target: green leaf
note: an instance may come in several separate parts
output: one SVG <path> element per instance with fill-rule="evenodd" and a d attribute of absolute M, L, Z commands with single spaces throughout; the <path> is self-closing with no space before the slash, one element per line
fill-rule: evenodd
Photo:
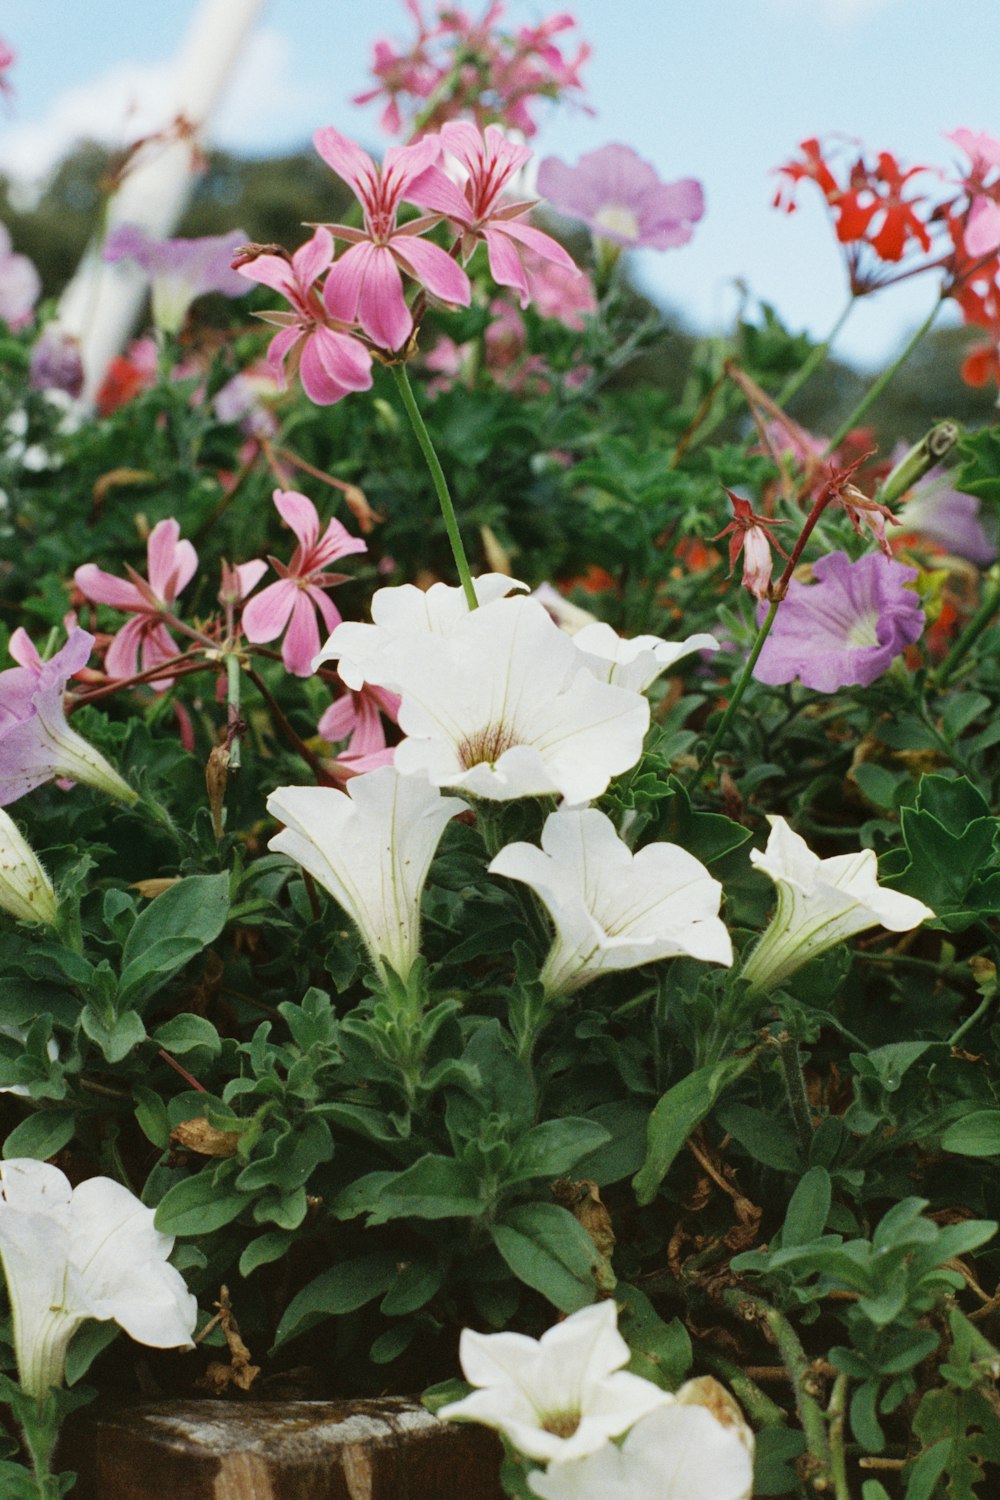
<path fill-rule="evenodd" d="M 780 1118 L 738 1102 L 729 1101 L 719 1107 L 716 1117 L 721 1128 L 735 1138 L 755 1160 L 780 1171 L 797 1172 L 801 1164 L 797 1143 L 787 1127 L 782 1124 Z"/>
<path fill-rule="evenodd" d="M 816 1166 L 808 1170 L 797 1185 L 789 1202 L 782 1230 L 782 1248 L 808 1244 L 822 1235 L 830 1209 L 831 1199 L 831 1181 L 829 1173 L 822 1167 Z"/>
<path fill-rule="evenodd" d="M 639 1204 L 645 1205 L 652 1201 L 664 1177 L 689 1136 L 706 1116 L 725 1087 L 751 1065 L 754 1055 L 750 1053 L 743 1057 L 732 1057 L 697 1070 L 676 1084 L 662 1097 L 650 1116 L 647 1131 L 647 1155 L 643 1166 L 632 1181 Z"/>
<path fill-rule="evenodd" d="M 662 804 L 661 820 L 657 829 L 657 837 L 679 844 L 703 862 L 707 864 L 743 846 L 752 836 L 751 831 L 721 814 L 694 811 L 687 789 L 678 777 L 670 776 L 666 782 L 670 795 Z"/>
<path fill-rule="evenodd" d="M 21 1157 L 27 1157 L 46 1162 L 65 1146 L 74 1136 L 76 1125 L 75 1113 L 71 1110 L 54 1109 L 40 1111 L 27 1117 L 8 1134 L 4 1142 L 2 1155 L 5 1160 Z"/>
<path fill-rule="evenodd" d="M 380 1304 L 380 1311 L 387 1316 L 405 1316 L 424 1306 L 440 1290 L 444 1277 L 443 1267 L 427 1260 L 411 1262 L 400 1271 Z"/>
<path fill-rule="evenodd" d="M 72 1386 L 86 1374 L 93 1361 L 117 1336 L 121 1330 L 115 1321 L 98 1321 L 89 1318 L 73 1335 L 67 1354 L 65 1368 L 66 1385 Z"/>
<path fill-rule="evenodd" d="M 221 1051 L 221 1039 L 215 1026 L 203 1017 L 190 1013 L 179 1013 L 157 1028 L 152 1037 L 156 1044 L 174 1055 L 180 1055 L 200 1047 L 206 1048 L 214 1057 Z"/>
<path fill-rule="evenodd" d="M 150 997 L 192 957 L 213 941 L 223 929 L 229 912 L 229 874 L 224 872 L 216 875 L 188 876 L 156 897 L 138 917 L 129 934 L 123 949 L 119 999 L 136 1006 Z"/>
<path fill-rule="evenodd" d="M 762 1428 L 756 1433 L 753 1494 L 761 1499 L 772 1496 L 786 1497 L 794 1494 L 798 1483 L 794 1464 L 805 1450 L 805 1438 L 801 1432 L 779 1426 Z"/>
<path fill-rule="evenodd" d="M 228 1181 L 219 1182 L 216 1175 L 217 1169 L 207 1169 L 194 1176 L 185 1179 L 168 1189 L 156 1210 L 155 1227 L 164 1233 L 180 1236 L 207 1234 L 231 1222 L 251 1201 L 248 1196 L 234 1191 Z"/>
<path fill-rule="evenodd" d="M 453 1158 L 426 1154 L 405 1171 L 395 1175 L 380 1191 L 368 1221 L 369 1225 L 382 1224 L 392 1219 L 404 1217 L 435 1219 L 454 1217 L 477 1217 L 483 1213 L 486 1206 L 481 1195 L 478 1175 L 472 1168 Z"/>
<path fill-rule="evenodd" d="M 941 1142 L 943 1149 L 956 1154 L 978 1158 L 1000 1155 L 1000 1110 L 982 1110 L 974 1112 L 955 1122 L 945 1130 Z"/>
<path fill-rule="evenodd" d="M 250 1242 L 242 1253 L 239 1263 L 240 1276 L 247 1277 L 256 1269 L 262 1265 L 271 1263 L 281 1258 L 296 1241 L 296 1235 L 280 1230 L 265 1232 Z"/>
<path fill-rule="evenodd" d="M 150 1141 L 161 1150 L 166 1150 L 169 1145 L 170 1127 L 166 1104 L 162 1098 L 153 1091 L 141 1086 L 135 1086 L 132 1091 L 135 1102 L 135 1116 L 140 1128 Z"/>
<path fill-rule="evenodd" d="M 311 1327 L 329 1317 L 353 1312 L 387 1291 L 398 1273 L 395 1260 L 391 1255 L 379 1253 L 339 1264 L 324 1272 L 312 1281 L 292 1299 L 280 1321 L 271 1353 Z"/>
<path fill-rule="evenodd" d="M 609 1132 L 596 1122 L 579 1117 L 568 1116 L 536 1125 L 524 1135 L 515 1149 L 505 1176 L 506 1181 L 513 1182 L 539 1177 L 555 1178 L 564 1175 L 583 1156 L 607 1143 L 611 1138 Z"/>
<path fill-rule="evenodd" d="M 82 1010 L 80 1019 L 83 1031 L 99 1048 L 108 1062 L 114 1064 L 120 1062 L 146 1039 L 146 1031 L 141 1017 L 131 1010 L 118 1015 L 107 1016 L 88 1005 Z"/>
<path fill-rule="evenodd" d="M 668 1324 L 659 1314 L 648 1297 L 636 1287 L 619 1284 L 615 1291 L 615 1300 L 619 1307 L 621 1331 L 633 1353 L 628 1368 L 634 1373 L 670 1391 L 675 1391 L 688 1375 L 692 1361 L 692 1349 L 690 1337 L 683 1323 L 676 1316 Z"/>
<path fill-rule="evenodd" d="M 539 1292 L 563 1312 L 572 1312 L 595 1301 L 595 1274 L 600 1258 L 591 1238 L 571 1213 L 555 1204 L 528 1203 L 510 1209 L 502 1222 L 492 1226 L 491 1233 L 496 1246 L 507 1265 L 518 1279 Z"/>

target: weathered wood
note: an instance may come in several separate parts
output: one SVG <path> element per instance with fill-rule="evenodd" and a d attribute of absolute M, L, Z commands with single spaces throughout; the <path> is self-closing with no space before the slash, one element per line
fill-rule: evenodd
<path fill-rule="evenodd" d="M 299 1500 L 504 1500 L 498 1477 L 501 1452 L 494 1435 L 478 1427 L 441 1422 L 413 1400 L 388 1398 L 364 1402 L 263 1402 L 179 1401 L 96 1406 L 71 1423 L 60 1449 L 59 1467 L 75 1469 L 79 1477 L 73 1500 Z"/>

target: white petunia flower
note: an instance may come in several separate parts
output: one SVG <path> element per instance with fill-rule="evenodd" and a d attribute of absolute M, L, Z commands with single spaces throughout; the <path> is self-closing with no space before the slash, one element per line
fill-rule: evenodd
<path fill-rule="evenodd" d="M 742 977 L 750 981 L 754 991 L 770 991 L 819 954 L 862 931 L 880 925 L 891 931 L 908 931 L 935 914 L 923 903 L 902 893 L 880 887 L 877 880 L 877 858 L 871 849 L 821 860 L 780 816 L 769 815 L 771 831 L 765 851 L 751 850 L 750 861 L 775 881 L 778 903 L 772 920 L 742 970 Z"/>
<path fill-rule="evenodd" d="M 548 994 L 568 994 L 609 971 L 622 970 L 681 954 L 726 965 L 733 961 L 729 933 L 718 915 L 723 887 L 693 855 L 676 845 L 655 842 L 633 854 L 617 834 L 611 820 L 595 809 L 557 811 L 548 817 L 542 831 L 541 848 L 525 843 L 508 844 L 491 862 L 489 872 L 529 884 L 550 913 L 556 929 L 555 940 L 540 976 Z"/>
<path fill-rule="evenodd" d="M 159 1348 L 190 1347 L 198 1309 L 179 1272 L 166 1262 L 175 1240 L 153 1228 L 154 1211 L 144 1206 L 127 1188 L 109 1178 L 95 1177 L 72 1189 L 65 1175 L 52 1165 L 31 1159 L 13 1159 L 0 1163 L 0 1251 L 10 1299 L 14 1342 L 20 1381 L 24 1389 L 38 1398 L 63 1381 L 66 1352 L 73 1333 L 87 1319 L 114 1320 L 136 1341 Z"/>
<path fill-rule="evenodd" d="M 630 1349 L 617 1330 L 617 1310 L 613 1301 L 603 1301 L 577 1311 L 544 1333 L 539 1340 L 515 1333 L 484 1335 L 464 1328 L 458 1349 L 465 1379 L 479 1388 L 466 1398 L 441 1408 L 440 1417 L 479 1422 L 501 1431 L 527 1457 L 559 1464 L 596 1452 L 655 1408 L 673 1403 L 674 1398 L 650 1382 L 622 1370 L 630 1357 Z"/>
<path fill-rule="evenodd" d="M 347 621 L 337 626 L 313 661 L 313 670 L 328 660 L 337 660 L 340 679 L 357 692 L 368 682 L 401 691 L 397 684 L 399 668 L 395 648 L 409 645 L 427 635 L 445 636 L 470 613 L 463 588 L 438 582 L 425 591 L 412 584 L 384 588 L 376 591 L 371 600 L 372 625 Z M 502 574 L 489 573 L 472 580 L 480 607 L 527 586 Z"/>
<path fill-rule="evenodd" d="M 420 773 L 437 785 L 462 789 L 474 795 L 499 800 L 538 795 L 559 795 L 578 805 L 602 794 L 612 777 L 628 769 L 638 761 L 649 720 L 649 706 L 639 694 L 598 681 L 582 663 L 574 642 L 556 627 L 542 607 L 530 599 L 502 599 L 466 615 L 445 638 L 423 638 L 399 649 L 401 704 L 398 723 L 408 737 L 395 750 L 395 766 L 406 775 Z"/>
<path fill-rule="evenodd" d="M 610 1443 L 591 1455 L 529 1474 L 529 1488 L 543 1500 L 656 1500 L 752 1500 L 754 1439 L 733 1399 L 717 1383 L 708 1377 L 687 1383 L 669 1403 L 640 1420 L 619 1446 Z"/>
<path fill-rule="evenodd" d="M 682 642 L 671 642 L 652 635 L 644 635 L 629 639 L 621 637 L 607 623 L 600 622 L 584 626 L 574 634 L 574 643 L 581 652 L 589 668 L 601 680 L 643 693 L 656 678 L 687 656 L 702 650 L 717 650 L 719 645 L 715 637 L 703 633 L 690 636 Z"/>
<path fill-rule="evenodd" d="M 55 924 L 58 905 L 53 888 L 37 857 L 9 815 L 0 807 L 0 907 L 20 921 Z"/>
<path fill-rule="evenodd" d="M 290 855 L 339 902 L 359 930 L 378 971 L 384 976 L 386 963 L 405 981 L 419 953 L 421 895 L 444 825 L 467 807 L 459 798 L 445 798 L 423 779 L 404 777 L 388 765 L 349 780 L 347 793 L 324 787 L 279 787 L 267 799 L 268 811 L 287 826 L 270 840 L 268 848 Z"/>

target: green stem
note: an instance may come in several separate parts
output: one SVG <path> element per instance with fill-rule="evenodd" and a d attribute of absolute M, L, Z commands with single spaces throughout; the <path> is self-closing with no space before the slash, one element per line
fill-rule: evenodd
<path fill-rule="evenodd" d="M 710 1355 L 704 1361 L 707 1367 L 720 1376 L 735 1395 L 755 1428 L 785 1426 L 788 1413 L 775 1402 L 749 1377 L 733 1362 L 720 1355 Z"/>
<path fill-rule="evenodd" d="M 754 645 L 741 673 L 729 702 L 707 748 L 698 764 L 688 785 L 688 791 L 693 793 L 710 764 L 722 740 L 749 684 L 755 666 L 774 621 L 780 600 L 775 599 L 770 602 L 768 613 L 759 629 Z"/>
<path fill-rule="evenodd" d="M 899 355 L 874 382 L 865 395 L 841 425 L 828 443 L 824 456 L 827 456 L 836 450 L 847 435 L 887 387 L 932 326 L 940 310 L 943 300 L 939 298 L 928 315 L 911 337 Z"/>
<path fill-rule="evenodd" d="M 847 1474 L 844 1432 L 848 1376 L 842 1372 L 836 1376 L 827 1410 L 827 1417 L 829 1424 L 829 1445 L 831 1461 L 831 1472 L 836 1500 L 851 1500 Z"/>
<path fill-rule="evenodd" d="M 795 1037 L 784 1035 L 778 1041 L 779 1055 L 786 1092 L 801 1152 L 807 1161 L 813 1133 L 813 1124 L 803 1075 L 800 1047 Z"/>
<path fill-rule="evenodd" d="M 229 758 L 229 769 L 234 772 L 240 769 L 241 761 L 240 730 L 241 722 L 240 683 L 240 663 L 237 654 L 231 653 L 226 656 L 227 690 L 227 719 L 231 734 L 228 740 Z"/>
<path fill-rule="evenodd" d="M 946 1045 L 952 1049 L 967 1035 L 990 1009 L 997 997 L 995 993 L 991 992 L 985 995 L 971 1015 L 962 1022 L 947 1040 Z"/>
<path fill-rule="evenodd" d="M 783 407 L 795 396 L 825 359 L 832 345 L 854 307 L 856 298 L 852 295 L 824 341 L 814 347 L 800 368 L 788 379 L 774 398 L 777 405 Z"/>
<path fill-rule="evenodd" d="M 943 660 L 930 675 L 933 685 L 941 689 L 947 684 L 962 659 L 984 632 L 1000 606 L 1000 576 L 994 568 L 988 575 L 992 582 L 979 608 L 956 640 Z"/>
<path fill-rule="evenodd" d="M 427 464 L 441 509 L 458 574 L 470 610 L 474 610 L 478 603 L 467 558 L 461 537 L 453 504 L 443 470 L 416 402 L 404 364 L 395 364 L 390 367 L 399 395 Z"/>
<path fill-rule="evenodd" d="M 816 1494 L 830 1489 L 833 1466 L 825 1413 L 813 1394 L 814 1376 L 808 1359 L 792 1326 L 778 1310 L 762 1300 L 734 1288 L 722 1294 L 724 1300 L 744 1321 L 761 1323 L 778 1351 L 791 1379 L 798 1414 L 807 1444 L 816 1466 L 810 1476 Z"/>

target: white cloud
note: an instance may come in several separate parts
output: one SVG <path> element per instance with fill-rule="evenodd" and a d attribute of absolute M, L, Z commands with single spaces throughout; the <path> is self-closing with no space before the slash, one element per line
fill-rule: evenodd
<path fill-rule="evenodd" d="M 43 117 L 13 124 L 0 138 L 0 170 L 19 184 L 41 184 L 78 140 L 92 139 L 110 147 L 121 147 L 165 126 L 175 113 L 174 58 L 151 64 L 124 61 L 61 94 Z M 292 47 L 286 34 L 262 27 L 252 34 L 230 77 L 217 115 L 209 130 L 208 140 L 232 149 L 265 150 L 279 135 L 290 142 L 307 138 L 324 101 L 317 86 L 303 88 L 293 74 Z"/>

